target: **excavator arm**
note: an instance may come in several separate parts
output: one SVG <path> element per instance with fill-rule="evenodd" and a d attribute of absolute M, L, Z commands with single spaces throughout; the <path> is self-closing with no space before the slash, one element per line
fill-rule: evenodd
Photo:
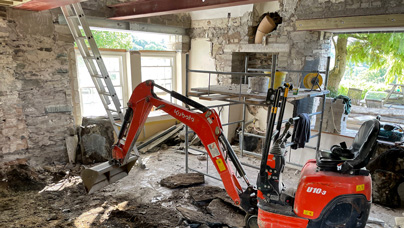
<path fill-rule="evenodd" d="M 240 162 L 227 139 L 224 137 L 221 123 L 218 115 L 215 110 L 206 107 L 196 102 L 173 91 L 169 91 L 162 87 L 157 85 L 151 79 L 138 85 L 133 92 L 128 104 L 128 108 L 125 115 L 124 121 L 119 134 L 117 143 L 113 147 L 112 159 L 109 164 L 118 168 L 124 167 L 129 163 L 134 163 L 131 159 L 131 151 L 136 150 L 135 143 L 153 106 L 166 112 L 192 129 L 199 137 L 222 180 L 225 188 L 228 194 L 236 205 L 240 205 L 245 210 L 250 213 L 256 212 L 256 190 L 250 183 Z M 168 93 L 173 97 L 194 108 L 201 112 L 197 112 L 191 111 L 183 107 L 164 100 L 158 97 L 153 91 L 155 86 Z M 245 181 L 247 188 L 243 190 L 230 164 L 230 162 Z M 110 178 L 110 174 L 108 174 L 106 178 Z"/>

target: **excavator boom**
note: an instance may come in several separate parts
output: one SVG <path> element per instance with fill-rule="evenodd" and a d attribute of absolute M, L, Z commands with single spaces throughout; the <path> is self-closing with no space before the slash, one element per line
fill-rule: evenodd
<path fill-rule="evenodd" d="M 230 144 L 224 136 L 222 132 L 222 126 L 218 115 L 215 110 L 206 107 L 196 102 L 173 91 L 169 91 L 162 87 L 155 85 L 153 81 L 149 80 L 138 85 L 133 92 L 128 104 L 128 108 L 119 134 L 117 143 L 113 146 L 112 160 L 82 172 L 82 177 L 86 187 L 87 191 L 92 192 L 100 188 L 126 176 L 136 160 L 137 156 L 131 156 L 131 151 L 137 151 L 135 143 L 153 106 L 164 111 L 188 126 L 198 135 L 223 182 L 225 189 L 236 205 L 239 205 L 247 211 L 251 211 L 255 210 L 256 206 L 251 198 L 255 195 L 254 187 L 250 183 L 245 172 Z M 153 90 L 155 86 L 171 94 L 171 96 L 199 110 L 201 112 L 195 112 L 157 97 Z M 247 189 L 243 190 L 230 164 L 230 161 L 247 184 Z"/>

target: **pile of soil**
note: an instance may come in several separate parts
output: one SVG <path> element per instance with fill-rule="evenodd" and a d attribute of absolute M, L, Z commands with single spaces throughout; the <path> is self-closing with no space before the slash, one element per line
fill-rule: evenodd
<path fill-rule="evenodd" d="M 128 195 L 124 196 L 115 196 L 106 190 L 102 190 L 88 196 L 78 174 L 82 167 L 48 166 L 34 169 L 26 160 L 18 160 L 0 166 L 1 179 L 0 216 L 0 227 L 128 227 L 222 227 L 234 222 L 234 215 L 231 220 L 223 220 L 223 213 L 232 215 L 237 214 L 243 218 L 243 211 L 231 205 L 231 201 L 221 188 L 209 186 L 185 187 L 178 186 L 179 188 L 173 190 L 170 197 L 150 203 L 139 203 L 137 199 Z M 198 195 L 202 192 L 207 193 L 202 197 Z M 193 178 L 196 174 L 188 174 Z M 187 180 L 184 173 L 183 180 Z"/>

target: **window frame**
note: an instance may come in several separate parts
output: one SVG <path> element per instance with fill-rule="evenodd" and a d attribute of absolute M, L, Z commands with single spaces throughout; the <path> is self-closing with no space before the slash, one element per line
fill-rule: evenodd
<path fill-rule="evenodd" d="M 129 91 L 128 64 L 128 60 L 127 51 L 122 49 L 99 49 L 101 55 L 104 59 L 108 57 L 119 57 L 120 61 L 120 67 L 119 65 L 120 75 L 120 85 L 113 87 L 122 87 L 122 104 L 121 109 L 124 109 L 125 105 L 129 99 Z M 82 57 L 78 49 L 76 47 L 75 51 L 76 65 L 76 70 L 78 86 L 79 97 L 80 101 L 81 117 L 89 117 L 84 115 L 84 106 L 82 92 L 82 88 L 96 88 L 93 83 L 91 87 L 87 86 L 80 86 L 79 74 L 78 57 L 82 58 Z M 106 112 L 104 115 L 98 115 L 101 116 L 106 116 Z M 101 102 L 101 100 L 98 101 Z"/>
<path fill-rule="evenodd" d="M 140 57 L 142 62 L 142 58 L 144 57 L 167 58 L 171 59 L 172 75 L 171 81 L 172 85 L 172 86 L 171 90 L 176 91 L 177 91 L 177 80 L 176 57 L 176 52 L 172 51 L 148 51 L 142 50 L 144 51 L 139 51 L 141 55 Z M 156 92 L 157 95 L 162 96 L 167 94 L 168 93 L 162 92 Z M 143 73 L 142 71 L 141 78 L 142 83 L 143 81 Z M 140 65 L 141 69 L 143 67 L 141 63 Z"/>

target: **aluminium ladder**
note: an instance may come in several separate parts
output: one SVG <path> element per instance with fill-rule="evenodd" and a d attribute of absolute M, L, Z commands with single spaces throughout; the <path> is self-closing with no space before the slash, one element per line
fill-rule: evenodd
<path fill-rule="evenodd" d="M 70 5 L 62 6 L 61 9 L 71 32 L 87 68 L 104 107 L 115 131 L 118 136 L 119 132 L 118 128 L 122 125 L 115 121 L 114 116 L 118 116 L 122 124 L 124 120 L 120 102 L 101 55 L 93 36 L 83 10 L 81 7 L 80 3 L 75 3 Z M 83 32 L 79 29 L 81 25 Z"/>

